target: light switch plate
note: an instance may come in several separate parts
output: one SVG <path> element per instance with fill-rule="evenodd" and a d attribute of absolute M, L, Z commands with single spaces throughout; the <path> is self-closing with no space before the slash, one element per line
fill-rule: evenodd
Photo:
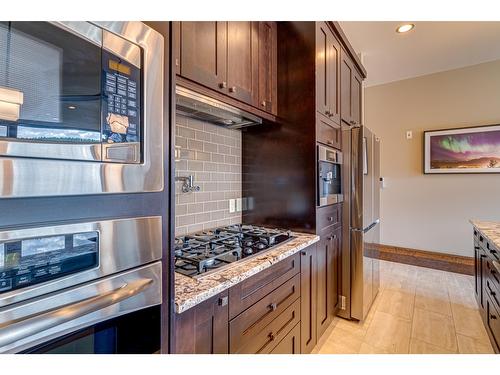
<path fill-rule="evenodd" d="M 236 200 L 234 199 L 229 199 L 229 211 L 230 213 L 234 213 L 236 210 Z"/>

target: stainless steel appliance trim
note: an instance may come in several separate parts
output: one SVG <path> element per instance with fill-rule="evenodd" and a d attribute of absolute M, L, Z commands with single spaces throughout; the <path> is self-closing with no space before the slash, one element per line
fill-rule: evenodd
<path fill-rule="evenodd" d="M 152 306 L 161 304 L 161 262 L 152 264 L 66 290 L 34 300 L 0 309 L 0 353 L 15 353 L 89 326 L 129 313 Z M 123 285 L 127 285 L 123 290 L 119 290 Z"/>
<path fill-rule="evenodd" d="M 342 152 L 335 149 L 320 145 L 318 145 L 318 162 L 326 162 L 338 164 L 342 164 Z M 335 160 L 330 159 L 327 155 L 329 154 L 327 153 L 334 153 L 335 155 Z"/>
<path fill-rule="evenodd" d="M 54 21 L 50 23 L 67 31 L 70 32 L 79 37 L 83 37 L 97 46 L 102 47 L 103 33 L 102 29 L 88 22 L 82 21 Z"/>
<path fill-rule="evenodd" d="M 160 34 L 141 22 L 134 21 L 130 22 L 114 21 L 110 22 L 94 22 L 94 26 L 107 30 L 141 47 L 143 51 L 143 148 L 142 164 L 109 163 L 66 160 L 34 159 L 11 156 L 0 157 L 0 198 L 79 195 L 144 192 L 162 191 L 164 187 L 163 126 L 164 102 L 163 98 L 164 62 L 164 38 Z M 81 154 L 77 147 L 72 149 L 74 154 Z M 11 148 L 10 140 L 3 147 Z M 60 23 L 67 28 L 68 23 Z"/>
<path fill-rule="evenodd" d="M 24 157 L 44 159 L 47 158 L 56 159 L 61 158 L 73 160 L 92 161 L 101 161 L 101 143 L 84 144 L 54 143 L 33 142 L 20 140 L 8 140 L 0 139 L 0 155 L 7 155 L 13 157 Z"/>
<path fill-rule="evenodd" d="M 140 143 L 136 142 L 129 142 L 125 143 L 102 144 L 102 160 L 105 161 L 111 162 L 132 163 L 136 163 L 140 162 Z M 124 156 L 119 158 L 117 153 L 121 151 L 124 152 Z"/>
<path fill-rule="evenodd" d="M 103 30 L 103 38 L 102 42 L 103 48 L 107 50 L 120 57 L 126 61 L 132 64 L 138 68 L 141 68 L 141 52 L 140 47 L 110 32 Z"/>
<path fill-rule="evenodd" d="M 120 302 L 126 299 L 134 296 L 141 292 L 153 282 L 152 279 L 139 279 L 129 283 L 125 283 L 119 287 L 108 292 L 54 309 L 49 309 L 34 316 L 25 317 L 4 323 L 0 335 L 0 347 L 8 345 L 25 338 L 39 333 L 56 326 L 81 317 L 88 314 Z"/>
<path fill-rule="evenodd" d="M 162 222 L 160 216 L 110 220 L 22 229 L 0 231 L 0 242 L 11 240 L 44 236 L 95 231 L 99 232 L 99 265 L 95 268 L 28 287 L 0 294 L 0 308 L 48 293 L 72 286 L 146 264 L 161 259 L 162 249 Z"/>
<path fill-rule="evenodd" d="M 177 85 L 176 88 L 176 100 L 177 112 L 185 116 L 204 120 L 227 128 L 236 129 L 248 126 L 262 124 L 262 119 L 252 114 L 207 96 Z"/>

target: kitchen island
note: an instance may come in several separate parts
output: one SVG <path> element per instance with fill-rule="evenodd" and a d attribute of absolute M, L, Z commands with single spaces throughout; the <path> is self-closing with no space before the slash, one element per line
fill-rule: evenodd
<path fill-rule="evenodd" d="M 495 352 L 500 353 L 500 223 L 487 221 L 471 220 L 474 230 L 475 278 L 475 293 L 483 322 Z"/>

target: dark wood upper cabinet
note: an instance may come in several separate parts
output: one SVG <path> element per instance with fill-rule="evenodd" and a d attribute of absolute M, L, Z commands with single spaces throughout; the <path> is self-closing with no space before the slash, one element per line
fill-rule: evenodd
<path fill-rule="evenodd" d="M 310 353 L 317 343 L 317 329 L 316 325 L 317 305 L 317 265 L 316 244 L 301 251 L 301 261 L 300 265 L 301 269 L 301 351 L 303 354 Z"/>
<path fill-rule="evenodd" d="M 228 323 L 229 318 L 228 307 L 228 291 L 226 290 L 220 294 L 211 298 L 188 310 L 180 314 L 176 314 L 175 325 L 175 338 L 174 353 L 179 354 L 227 354 L 229 350 Z"/>
<path fill-rule="evenodd" d="M 258 94 L 257 106 L 266 111 L 276 115 L 277 113 L 277 26 L 276 22 L 255 22 L 258 34 Z"/>
<path fill-rule="evenodd" d="M 339 96 L 339 72 L 340 44 L 333 34 L 329 26 L 324 22 L 316 22 L 316 91 L 317 111 L 328 121 L 336 124 L 340 124 Z"/>
<path fill-rule="evenodd" d="M 190 81 L 215 91 L 220 95 L 232 98 L 251 107 L 276 115 L 277 111 L 277 26 L 276 22 L 228 21 L 230 22 L 174 22 L 174 47 L 176 70 L 176 74 Z"/>
<path fill-rule="evenodd" d="M 255 104 L 257 96 L 258 74 L 258 62 L 256 46 L 256 41 L 257 35 L 253 28 L 253 22 L 246 21 L 244 22 L 227 22 L 227 94 L 241 101 L 251 105 Z"/>
<path fill-rule="evenodd" d="M 224 90 L 227 86 L 227 29 L 227 22 L 204 22 L 180 22 L 178 28 L 180 33 L 178 50 L 180 54 L 179 59 L 180 67 L 178 70 L 182 76 L 207 87 L 217 90 Z"/>
<path fill-rule="evenodd" d="M 361 125 L 362 115 L 361 117 L 362 85 L 363 78 L 356 68 L 356 66 L 350 57 L 343 48 L 341 51 L 340 85 L 341 107 L 341 117 L 343 121 L 350 125 Z"/>
<path fill-rule="evenodd" d="M 354 72 L 353 71 L 353 67 L 350 59 L 346 52 L 342 48 L 341 52 L 340 67 L 340 91 L 341 113 L 341 117 L 347 124 L 352 125 L 353 118 L 352 113 L 352 84 Z"/>

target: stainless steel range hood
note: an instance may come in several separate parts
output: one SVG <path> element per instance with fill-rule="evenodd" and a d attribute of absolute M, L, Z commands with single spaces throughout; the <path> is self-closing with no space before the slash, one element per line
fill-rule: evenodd
<path fill-rule="evenodd" d="M 256 116 L 212 98 L 195 92 L 180 86 L 176 86 L 176 113 L 189 117 L 194 118 L 232 129 L 237 129 L 262 123 L 262 119 Z"/>

